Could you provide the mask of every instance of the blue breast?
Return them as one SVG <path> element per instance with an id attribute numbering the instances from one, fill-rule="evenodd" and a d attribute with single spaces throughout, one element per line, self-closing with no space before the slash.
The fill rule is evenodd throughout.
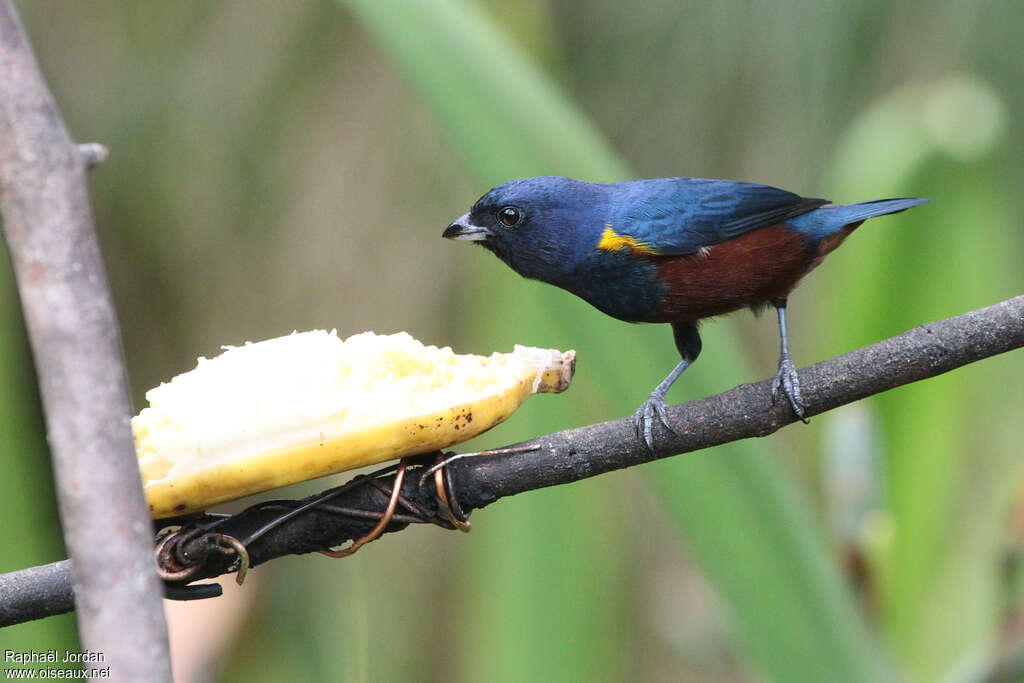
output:
<path id="1" fill-rule="evenodd" d="M 628 322 L 640 322 L 649 319 L 659 307 L 667 288 L 666 284 L 657 278 L 655 266 L 649 262 L 637 259 L 626 252 L 600 252 L 591 253 L 558 285 L 582 298 L 606 314 Z"/>

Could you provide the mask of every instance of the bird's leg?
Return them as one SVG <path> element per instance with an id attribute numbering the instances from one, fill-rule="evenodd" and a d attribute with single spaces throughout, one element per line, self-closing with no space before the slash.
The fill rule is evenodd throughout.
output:
<path id="1" fill-rule="evenodd" d="M 801 395 L 798 377 L 795 366 L 790 356 L 788 345 L 788 339 L 786 319 L 786 300 L 772 302 L 777 311 L 781 342 L 781 349 L 777 373 L 772 384 L 772 397 L 773 403 L 777 401 L 780 390 L 784 393 L 797 417 L 806 424 L 808 421 L 805 417 L 805 405 Z"/>
<path id="2" fill-rule="evenodd" d="M 634 416 L 635 427 L 638 439 L 642 437 L 648 449 L 653 452 L 653 420 L 656 415 L 663 426 L 675 435 L 675 430 L 669 425 L 666 415 L 666 396 L 667 392 L 674 382 L 692 362 L 684 358 L 652 392 L 649 397 L 636 412 Z"/>
<path id="3" fill-rule="evenodd" d="M 695 322 L 694 323 L 673 324 L 674 339 L 682 359 L 662 382 L 657 385 L 648 398 L 635 413 L 634 420 L 637 437 L 642 438 L 649 451 L 654 451 L 653 429 L 654 417 L 658 419 L 664 427 L 674 434 L 676 433 L 668 422 L 666 412 L 666 393 L 687 367 L 695 361 L 701 350 L 701 342 Z"/>

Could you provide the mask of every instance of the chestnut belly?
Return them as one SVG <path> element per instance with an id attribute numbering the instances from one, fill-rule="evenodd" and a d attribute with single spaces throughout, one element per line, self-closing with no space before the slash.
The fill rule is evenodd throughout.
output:
<path id="1" fill-rule="evenodd" d="M 650 257 L 656 268 L 656 275 L 666 286 L 666 291 L 650 322 L 686 322 L 730 312 L 748 306 L 785 299 L 799 281 L 816 264 L 817 250 L 810 250 L 802 234 L 780 224 L 759 229 L 706 248 L 702 253 L 669 257 Z"/>

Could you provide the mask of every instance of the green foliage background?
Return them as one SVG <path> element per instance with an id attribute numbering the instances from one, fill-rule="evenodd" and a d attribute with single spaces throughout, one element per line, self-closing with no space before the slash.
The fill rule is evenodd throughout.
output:
<path id="1" fill-rule="evenodd" d="M 1017 46 L 1024 7 L 1014 2 L 910 1 L 649 3 L 436 0 L 267 3 L 25 2 L 22 15 L 75 137 L 107 143 L 112 159 L 90 177 L 98 225 L 121 317 L 134 397 L 225 345 L 317 327 L 408 332 L 427 342 L 482 354 L 519 343 L 579 350 L 576 386 L 563 396 L 534 398 L 509 422 L 474 443 L 482 447 L 628 414 L 676 361 L 667 329 L 619 324 L 555 288 L 520 279 L 487 253 L 440 240 L 441 229 L 489 187 L 512 177 L 556 173 L 597 180 L 689 174 L 759 181 L 844 202 L 907 194 L 932 197 L 932 205 L 866 225 L 791 298 L 794 352 L 800 365 L 1020 293 L 1024 282 L 1022 72 Z M 255 571 L 239 629 L 224 621 L 224 652 L 176 650 L 186 660 L 212 660 L 221 680 L 639 680 L 778 681 L 978 680 L 1023 643 L 1012 627 L 1021 605 L 1017 587 L 1024 361 L 1012 353 L 815 419 L 809 426 L 513 499 L 477 513 L 469 537 L 418 528 L 374 544 L 350 560 L 297 557 Z M 0 509 L 8 525 L 0 572 L 62 558 L 33 378 L 7 267 L 0 283 L 0 412 L 4 423 Z M 773 321 L 741 314 L 706 326 L 704 354 L 671 396 L 680 401 L 771 375 L 778 344 Z M 74 619 L 63 617 L 0 631 L 0 646 L 14 649 L 75 647 Z"/>

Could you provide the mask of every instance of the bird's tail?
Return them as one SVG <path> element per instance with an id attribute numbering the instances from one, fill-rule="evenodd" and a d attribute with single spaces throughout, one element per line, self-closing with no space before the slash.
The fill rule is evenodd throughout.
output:
<path id="1" fill-rule="evenodd" d="M 849 223 L 883 215 L 901 212 L 911 208 L 928 202 L 928 199 L 922 198 L 905 197 L 901 198 L 882 199 L 836 207 L 827 211 L 835 211 L 835 220 L 841 220 L 845 223 Z"/>
<path id="2" fill-rule="evenodd" d="M 788 220 L 790 225 L 815 240 L 819 240 L 842 229 L 847 225 L 856 224 L 873 217 L 900 212 L 927 202 L 928 199 L 907 197 L 875 200 L 867 202 L 839 206 L 827 205 L 810 212 Z"/>

